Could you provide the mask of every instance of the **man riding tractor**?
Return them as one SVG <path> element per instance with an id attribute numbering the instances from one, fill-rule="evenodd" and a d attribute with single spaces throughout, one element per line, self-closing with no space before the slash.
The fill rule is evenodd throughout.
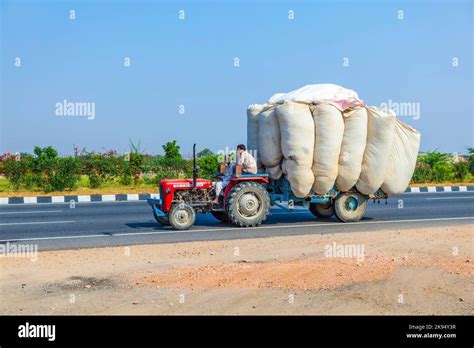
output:
<path id="1" fill-rule="evenodd" d="M 246 151 L 246 146 L 243 144 L 239 144 L 237 147 L 237 155 L 235 164 L 241 167 L 241 174 L 257 174 L 257 167 L 256 162 L 254 158 L 250 153 Z M 235 166 L 230 163 L 230 156 L 226 156 L 226 169 L 221 181 L 217 181 L 214 186 L 215 190 L 215 197 L 212 203 L 217 205 L 219 202 L 219 196 L 221 195 L 223 188 L 225 188 L 229 182 L 235 170 Z"/>

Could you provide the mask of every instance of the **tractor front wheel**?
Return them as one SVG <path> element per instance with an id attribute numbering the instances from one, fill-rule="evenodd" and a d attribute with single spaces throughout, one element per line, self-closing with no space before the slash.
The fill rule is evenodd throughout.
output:
<path id="1" fill-rule="evenodd" d="M 334 214 L 334 206 L 332 202 L 328 202 L 326 203 L 310 203 L 309 209 L 311 213 L 315 216 L 319 218 L 329 218 L 333 216 Z"/>
<path id="2" fill-rule="evenodd" d="M 230 190 L 226 204 L 226 210 L 230 222 L 240 227 L 254 227 L 259 225 L 264 221 L 265 221 L 269 213 L 270 197 L 264 185 L 254 182 L 243 182 L 237 184 Z"/>
<path id="3" fill-rule="evenodd" d="M 196 217 L 195 211 L 192 206 L 186 203 L 182 202 L 173 205 L 170 210 L 169 217 L 169 221 L 171 225 L 174 229 L 181 230 L 186 230 L 190 228 L 194 224 Z"/>
<path id="4" fill-rule="evenodd" d="M 336 217 L 342 222 L 355 222 L 360 220 L 364 215 L 366 211 L 368 198 L 365 196 L 357 192 L 348 192 L 344 193 L 341 193 L 336 197 L 334 205 L 335 213 Z"/>

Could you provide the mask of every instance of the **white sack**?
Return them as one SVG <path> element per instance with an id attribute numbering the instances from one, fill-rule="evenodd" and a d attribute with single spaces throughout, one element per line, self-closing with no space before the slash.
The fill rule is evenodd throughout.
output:
<path id="1" fill-rule="evenodd" d="M 306 166 L 297 165 L 295 161 L 289 160 L 286 165 L 287 169 L 287 178 L 289 182 L 294 195 L 301 198 L 306 197 L 310 192 L 314 179 L 311 169 Z"/>
<path id="2" fill-rule="evenodd" d="M 314 123 L 312 119 L 312 115 L 308 105 L 299 103 L 288 102 L 277 106 L 277 115 L 280 127 L 282 153 L 285 159 L 285 167 L 287 174 L 293 193 L 298 197 L 304 197 L 309 193 L 314 180 L 311 169 L 313 156 L 314 142 Z"/>
<path id="3" fill-rule="evenodd" d="M 274 167 L 279 165 L 282 157 L 280 137 L 280 128 L 276 112 L 274 107 L 266 107 L 258 114 L 258 126 L 259 130 L 258 135 L 258 154 L 264 167 Z"/>
<path id="4" fill-rule="evenodd" d="M 367 118 L 368 118 L 366 109 L 362 107 L 348 110 L 343 114 L 344 126 L 344 132 L 339 156 L 338 173 L 336 181 L 336 186 L 339 191 L 346 192 L 350 190 L 356 183 L 361 173 L 363 157 L 366 146 L 367 136 Z"/>
<path id="5" fill-rule="evenodd" d="M 367 195 L 375 193 L 381 186 L 384 180 L 389 164 L 392 148 L 394 136 L 395 118 L 393 111 L 389 110 L 388 113 L 376 107 L 367 107 L 368 117 L 368 127 L 367 142 L 360 176 L 356 184 L 356 188 L 362 193 Z"/>
<path id="6" fill-rule="evenodd" d="M 328 102 L 336 106 L 339 110 L 343 111 L 350 107 L 364 106 L 364 102 L 360 99 L 355 91 L 333 84 L 312 84 L 300 88 L 287 93 L 278 93 L 274 95 L 269 99 L 269 103 L 282 103 L 285 101 L 293 101 L 309 103 L 313 103 Z"/>
<path id="7" fill-rule="evenodd" d="M 262 167 L 261 161 L 258 152 L 258 132 L 259 134 L 258 125 L 258 115 L 261 111 L 263 109 L 263 105 L 257 104 L 253 104 L 248 106 L 247 113 L 247 148 L 250 153 L 255 157 L 257 163 L 257 167 L 260 168 Z"/>
<path id="8" fill-rule="evenodd" d="M 286 175 L 287 173 L 288 175 L 287 166 L 287 161 L 284 157 L 281 164 L 282 173 Z"/>
<path id="9" fill-rule="evenodd" d="M 339 157 L 344 131 L 344 123 L 342 114 L 335 106 L 325 103 L 316 105 L 313 109 L 313 116 L 315 132 L 315 138 L 312 171 L 314 175 L 313 191 L 319 194 L 326 194 L 334 185 L 338 172 L 338 167 Z"/>
<path id="10" fill-rule="evenodd" d="M 416 130 L 398 119 L 396 119 L 394 137 L 391 154 L 384 181 L 381 187 L 384 192 L 388 194 L 400 194 L 404 192 L 412 177 L 416 165 L 417 157 L 420 145 L 420 133 Z"/>
<path id="11" fill-rule="evenodd" d="M 270 178 L 274 179 L 275 180 L 279 180 L 282 175 L 283 174 L 280 165 L 277 165 L 277 166 L 265 168 L 265 173 L 269 174 Z"/>

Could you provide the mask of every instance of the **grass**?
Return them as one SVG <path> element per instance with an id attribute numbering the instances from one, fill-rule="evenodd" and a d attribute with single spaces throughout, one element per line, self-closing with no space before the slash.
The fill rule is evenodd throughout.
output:
<path id="1" fill-rule="evenodd" d="M 72 190 L 58 191 L 49 192 L 47 193 L 38 189 L 21 189 L 16 191 L 8 180 L 4 178 L 0 178 L 0 197 L 13 197 L 36 196 L 52 196 L 75 195 L 108 194 L 133 193 L 158 193 L 158 186 L 154 184 L 146 184 L 142 182 L 127 186 L 123 185 L 118 182 L 110 182 L 99 188 L 90 188 L 88 179 L 86 176 L 82 176 L 78 183 L 76 188 Z"/>

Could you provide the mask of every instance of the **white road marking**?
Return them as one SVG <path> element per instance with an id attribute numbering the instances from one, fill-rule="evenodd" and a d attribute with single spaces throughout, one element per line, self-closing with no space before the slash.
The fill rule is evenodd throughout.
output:
<path id="1" fill-rule="evenodd" d="M 64 211 L 62 210 L 48 210 L 46 211 L 29 211 L 11 212 L 0 212 L 0 215 L 9 214 L 30 214 L 47 213 L 58 213 Z"/>
<path id="2" fill-rule="evenodd" d="M 138 201 L 139 199 L 139 194 L 127 194 L 127 200 L 130 201 Z"/>
<path id="3" fill-rule="evenodd" d="M 428 200 L 441 200 L 458 199 L 474 199 L 474 196 L 465 196 L 461 197 L 437 197 L 425 198 Z"/>
<path id="4" fill-rule="evenodd" d="M 107 202 L 114 201 L 116 200 L 116 196 L 115 194 L 112 194 L 108 195 L 102 195 L 102 202 Z"/>
<path id="5" fill-rule="evenodd" d="M 474 215 L 473 217 L 461 217 L 445 218 L 423 219 L 400 220 L 378 221 L 362 221 L 350 223 L 339 223 L 335 222 L 329 223 L 325 223 L 290 225 L 264 226 L 243 228 L 236 227 L 234 228 L 223 228 L 201 229 L 181 231 L 174 231 L 146 232 L 126 233 L 122 233 L 107 235 L 102 234 L 90 235 L 66 236 L 29 238 L 0 240 L 0 242 L 30 241 L 41 240 L 79 239 L 84 238 L 98 238 L 111 237 L 134 236 L 152 235 L 173 234 L 195 233 L 206 232 L 231 231 L 245 231 L 257 229 L 301 228 L 308 227 L 333 227 L 350 225 L 377 224 L 400 223 L 419 222 L 442 221 L 465 220 L 474 219 Z"/>
<path id="6" fill-rule="evenodd" d="M 52 203 L 65 203 L 65 199 L 64 196 L 53 196 L 51 197 Z M 67 203 L 69 203 L 68 201 Z"/>
<path id="7" fill-rule="evenodd" d="M 19 225 L 27 225 L 46 224 L 57 224 L 70 223 L 74 223 L 77 221 L 45 221 L 43 222 L 30 222 L 12 223 L 0 223 L 0 226 L 4 226 Z"/>
<path id="8" fill-rule="evenodd" d="M 77 198 L 78 198 L 78 202 L 90 202 L 91 200 L 91 196 L 89 195 L 78 195 Z"/>
<path id="9" fill-rule="evenodd" d="M 24 203 L 27 204 L 36 204 L 37 202 L 37 197 L 24 197 Z"/>

